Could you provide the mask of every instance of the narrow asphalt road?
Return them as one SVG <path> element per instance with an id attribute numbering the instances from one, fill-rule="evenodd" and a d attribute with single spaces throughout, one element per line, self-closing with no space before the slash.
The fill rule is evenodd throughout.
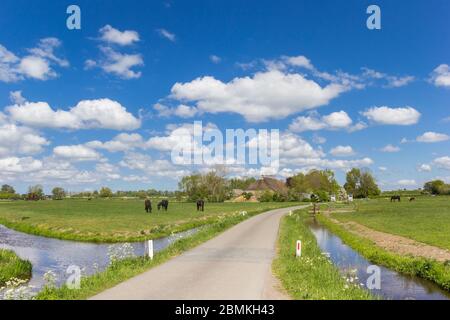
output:
<path id="1" fill-rule="evenodd" d="M 271 270 L 271 264 L 276 252 L 276 242 L 278 233 L 280 218 L 289 211 L 304 207 L 304 206 L 295 207 L 272 210 L 244 221 L 205 243 L 174 258 L 167 262 L 101 293 L 91 298 L 97 300 L 131 299 L 140 300 L 146 299 L 205 300 L 214 299 L 227 300 L 236 299 L 240 300 L 255 299 L 289 299 L 278 288 L 279 286 Z"/>

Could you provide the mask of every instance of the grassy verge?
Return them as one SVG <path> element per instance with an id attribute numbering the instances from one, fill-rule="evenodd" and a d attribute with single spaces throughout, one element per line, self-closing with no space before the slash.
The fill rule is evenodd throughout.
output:
<path id="1" fill-rule="evenodd" d="M 238 215 L 224 217 L 218 222 L 204 227 L 197 233 L 187 238 L 181 239 L 177 241 L 164 250 L 156 253 L 153 260 L 142 257 L 126 259 L 117 262 L 110 266 L 105 270 L 94 275 L 82 278 L 80 290 L 72 290 L 65 286 L 58 288 L 44 288 L 36 297 L 36 299 L 43 300 L 64 300 L 73 299 L 75 300 L 86 299 L 137 275 L 165 262 L 174 257 L 214 237 L 229 228 L 257 214 L 258 213 L 252 213 L 244 216 Z"/>
<path id="2" fill-rule="evenodd" d="M 340 273 L 338 269 L 323 255 L 318 245 L 314 236 L 306 225 L 305 220 L 309 218 L 306 210 L 298 210 L 293 215 L 284 217 L 281 222 L 278 244 L 279 248 L 279 253 L 273 264 L 273 269 L 275 273 L 280 279 L 282 284 L 289 294 L 295 299 L 306 299 L 317 300 L 321 299 L 334 300 L 340 300 L 373 299 L 373 296 L 366 290 L 354 285 L 349 285 Z M 295 244 L 297 240 L 302 240 L 302 258 L 295 258 Z"/>
<path id="3" fill-rule="evenodd" d="M 6 282 L 13 278 L 25 280 L 29 280 L 31 276 L 32 266 L 29 261 L 20 259 L 13 251 L 8 250 L 0 249 L 0 287 L 5 286 Z"/>
<path id="4" fill-rule="evenodd" d="M 214 223 L 220 220 L 224 216 L 231 216 L 241 211 L 246 211 L 250 213 L 257 213 L 281 207 L 293 206 L 298 203 L 207 203 L 204 212 L 198 212 L 193 203 L 175 202 L 169 204 L 169 210 L 165 212 L 155 210 L 150 214 L 144 211 L 143 202 L 139 200 L 101 199 L 94 199 L 90 201 L 81 199 L 68 199 L 60 201 L 17 201 L 0 205 L 0 223 L 14 230 L 36 235 L 67 240 L 114 243 L 115 242 L 132 242 L 158 238 L 197 227 Z"/>
<path id="5" fill-rule="evenodd" d="M 334 223 L 329 219 L 322 215 L 317 219 L 324 225 L 341 238 L 344 242 L 373 263 L 383 265 L 402 273 L 420 277 L 434 282 L 445 290 L 450 290 L 450 263 L 441 263 L 436 261 L 423 258 L 418 258 L 410 256 L 403 256 L 392 253 L 377 246 L 371 241 L 356 235 L 348 231 L 342 227 Z"/>

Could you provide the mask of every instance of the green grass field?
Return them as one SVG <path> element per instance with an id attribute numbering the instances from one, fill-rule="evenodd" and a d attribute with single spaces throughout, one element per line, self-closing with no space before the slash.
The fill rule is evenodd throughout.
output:
<path id="1" fill-rule="evenodd" d="M 437 246 L 443 248 L 450 249 L 450 197 L 446 196 L 433 197 L 429 196 L 417 197 L 415 201 L 409 203 L 408 198 L 402 198 L 401 202 L 391 202 L 388 198 L 355 201 L 351 206 L 343 205 L 331 205 L 339 209 L 355 209 L 355 211 L 346 213 L 338 212 L 332 214 L 332 217 L 342 221 L 354 221 L 373 229 L 384 232 L 402 236 L 427 244 Z"/>
<path id="2" fill-rule="evenodd" d="M 226 216 L 236 214 L 243 210 L 249 212 L 261 212 L 280 207 L 293 206 L 297 203 L 205 203 L 205 212 L 197 212 L 195 203 L 170 202 L 168 212 L 156 210 L 156 199 L 153 203 L 153 214 L 145 213 L 143 200 L 101 199 L 68 199 L 60 201 L 44 201 L 30 202 L 26 201 L 6 202 L 0 202 L 0 223 L 6 226 L 20 231 L 45 236 L 73 240 L 99 242 L 112 242 L 137 241 L 165 236 L 173 232 L 178 232 L 202 225 L 213 223 Z"/>
<path id="3" fill-rule="evenodd" d="M 279 253 L 273 264 L 273 269 L 275 273 L 280 279 L 283 286 L 293 299 L 302 299 L 320 300 L 324 299 L 341 300 L 363 300 L 375 298 L 368 291 L 358 286 L 348 284 L 335 266 L 322 253 L 318 245 L 314 236 L 305 223 L 306 219 L 310 219 L 307 210 L 296 211 L 292 216 L 285 216 L 281 222 L 278 244 L 279 249 Z M 295 244 L 297 240 L 302 240 L 302 257 L 299 258 L 295 257 Z"/>
<path id="4" fill-rule="evenodd" d="M 13 278 L 27 280 L 31 277 L 32 266 L 30 262 L 25 260 L 20 259 L 13 251 L 8 250 L 0 249 L 0 287 L 6 284 L 5 283 Z"/>

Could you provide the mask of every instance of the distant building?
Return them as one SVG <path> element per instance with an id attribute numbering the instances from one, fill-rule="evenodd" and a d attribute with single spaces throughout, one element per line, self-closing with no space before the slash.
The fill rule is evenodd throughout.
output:
<path id="1" fill-rule="evenodd" d="M 255 195 L 256 196 L 258 196 L 267 191 L 275 193 L 279 193 L 285 195 L 289 194 L 288 193 L 288 188 L 284 182 L 277 179 L 273 177 L 265 176 L 263 176 L 263 177 L 250 185 L 245 191 L 245 192 L 249 192 Z"/>
<path id="2" fill-rule="evenodd" d="M 234 197 L 236 197 L 241 196 L 244 192 L 244 190 L 240 189 L 232 189 L 232 193 Z"/>

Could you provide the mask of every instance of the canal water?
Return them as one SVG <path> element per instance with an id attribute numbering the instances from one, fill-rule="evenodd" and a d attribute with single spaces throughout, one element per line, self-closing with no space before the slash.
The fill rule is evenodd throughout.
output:
<path id="1" fill-rule="evenodd" d="M 45 283 L 44 274 L 51 270 L 56 276 L 56 283 L 59 287 L 67 280 L 70 275 L 66 273 L 68 267 L 72 265 L 79 266 L 82 270 L 82 275 L 90 275 L 103 270 L 109 265 L 110 261 L 108 253 L 112 246 L 118 248 L 124 244 L 100 244 L 62 240 L 31 235 L 13 230 L 0 225 L 0 248 L 13 250 L 19 257 L 29 260 L 32 264 L 32 277 L 29 284 L 34 287 L 33 291 L 39 291 Z M 176 240 L 192 235 L 199 230 L 197 228 L 162 238 L 153 241 L 154 252 L 160 251 L 167 247 Z M 136 242 L 130 244 L 136 256 L 143 256 L 146 251 L 146 242 Z"/>
<path id="2" fill-rule="evenodd" d="M 383 299 L 398 300 L 446 300 L 450 299 L 450 293 L 440 288 L 430 281 L 417 277 L 405 275 L 379 265 L 381 278 L 380 289 L 371 289 L 370 291 Z M 342 240 L 312 218 L 308 225 L 316 238 L 319 246 L 324 253 L 329 256 L 332 262 L 343 272 L 350 270 L 355 270 L 358 278 L 358 282 L 366 286 L 367 280 L 374 272 L 367 268 L 373 264 L 367 260 L 354 250 L 345 244 Z"/>

